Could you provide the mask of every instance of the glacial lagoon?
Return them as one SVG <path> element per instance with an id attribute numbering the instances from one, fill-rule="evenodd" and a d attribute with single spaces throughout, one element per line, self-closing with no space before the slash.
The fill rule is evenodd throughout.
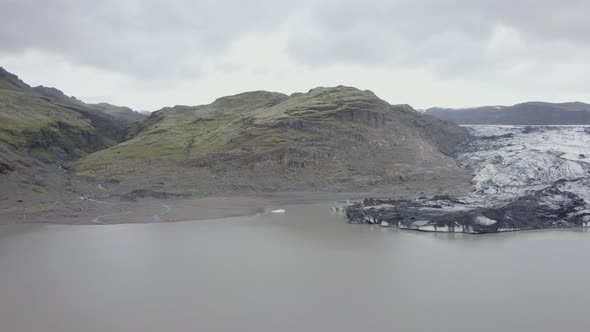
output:
<path id="1" fill-rule="evenodd" d="M 13 332 L 122 331 L 477 331 L 587 331 L 590 321 L 588 314 L 590 266 L 587 255 L 590 250 L 590 234 L 582 229 L 535 231 L 484 235 L 428 233 L 373 226 L 348 224 L 343 215 L 331 213 L 330 204 L 284 206 L 285 213 L 266 213 L 253 216 L 217 220 L 171 223 L 81 226 L 65 225 L 9 225 L 0 227 L 0 330 Z"/>

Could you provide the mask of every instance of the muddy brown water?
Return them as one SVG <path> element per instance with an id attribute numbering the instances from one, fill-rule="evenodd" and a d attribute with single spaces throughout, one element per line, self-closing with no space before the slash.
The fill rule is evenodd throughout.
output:
<path id="1" fill-rule="evenodd" d="M 590 300 L 590 233 L 579 230 L 543 231 L 482 235 L 422 233 L 361 225 L 348 225 L 341 216 L 330 213 L 330 204 L 285 206 L 286 214 L 269 214 L 218 220 L 174 223 L 82 226 L 60 225 L 0 225 L 0 331 L 14 332 L 119 331 L 481 331 L 588 331 L 590 324 L 589 306 Z"/>

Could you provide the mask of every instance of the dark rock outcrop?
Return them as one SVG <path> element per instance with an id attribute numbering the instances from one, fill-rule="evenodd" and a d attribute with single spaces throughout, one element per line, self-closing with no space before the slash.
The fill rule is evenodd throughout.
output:
<path id="1" fill-rule="evenodd" d="M 436 232 L 482 233 L 492 233 L 523 230 L 576 227 L 588 227 L 590 220 L 590 206 L 582 197 L 567 189 L 573 186 L 585 189 L 590 183 L 588 180 L 564 181 L 556 183 L 550 187 L 527 194 L 505 202 L 501 202 L 488 207 L 469 204 L 450 197 L 436 197 L 428 199 L 410 200 L 384 200 L 366 199 L 361 203 L 353 204 L 346 209 L 346 214 L 351 223 L 362 224 L 378 224 L 384 226 L 396 226 L 403 229 Z"/>

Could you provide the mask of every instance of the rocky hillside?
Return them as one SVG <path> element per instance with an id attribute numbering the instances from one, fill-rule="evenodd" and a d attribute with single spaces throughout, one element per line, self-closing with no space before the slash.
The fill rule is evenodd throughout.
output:
<path id="1" fill-rule="evenodd" d="M 258 91 L 220 98 L 209 105 L 167 107 L 144 117 L 129 109 L 106 104 L 87 104 L 56 89 L 42 86 L 33 88 L 2 68 L 0 77 L 0 210 L 12 220 L 50 211 L 67 211 L 61 215 L 77 214 L 82 205 L 120 198 L 126 201 L 146 196 L 162 198 L 236 192 L 306 191 L 358 191 L 405 190 L 416 194 L 423 191 L 440 192 L 469 189 L 468 176 L 449 155 L 456 145 L 468 136 L 467 131 L 459 126 L 417 112 L 407 105 L 390 105 L 370 92 L 348 87 L 320 88 L 290 96 L 278 93 Z"/>
<path id="2" fill-rule="evenodd" d="M 560 103 L 530 102 L 509 106 L 488 106 L 473 108 L 456 109 L 444 108 L 432 108 L 425 111 L 428 114 L 438 118 L 455 122 L 459 124 L 484 125 L 565 125 L 590 124 L 590 104 L 580 103 L 582 102 Z"/>
<path id="3" fill-rule="evenodd" d="M 370 92 L 341 86 L 333 88 L 318 88 L 289 96 L 278 93 L 259 91 L 220 98 L 211 104 L 195 107 L 177 106 L 156 111 L 137 128 L 130 140 L 87 156 L 70 164 L 78 175 L 93 178 L 119 193 L 127 193 L 127 198 L 162 193 L 189 193 L 202 194 L 233 191 L 332 190 L 361 191 L 419 184 L 434 190 L 467 182 L 467 176 L 447 155 L 457 143 L 465 139 L 468 132 L 454 124 L 423 115 L 406 105 L 390 105 Z"/>
<path id="4" fill-rule="evenodd" d="M 32 88 L 14 75 L 0 67 L 0 183 L 2 187 L 0 194 L 0 206 L 13 207 L 16 202 L 22 201 L 37 202 L 55 200 L 54 194 L 59 197 L 66 192 L 67 176 L 60 166 L 65 162 L 71 161 L 88 154 L 114 145 L 122 140 L 127 133 L 124 123 L 107 114 L 87 106 L 76 99 L 65 96 L 62 92 L 56 89 L 42 87 Z"/>

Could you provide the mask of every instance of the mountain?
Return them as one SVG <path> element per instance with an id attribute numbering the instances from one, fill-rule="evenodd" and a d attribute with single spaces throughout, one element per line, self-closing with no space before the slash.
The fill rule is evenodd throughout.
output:
<path id="1" fill-rule="evenodd" d="M 127 123 L 145 120 L 149 115 L 135 111 L 128 107 L 117 106 L 107 103 L 98 103 L 96 104 L 87 104 L 87 106 L 100 111 L 104 113 L 112 116 Z"/>
<path id="2" fill-rule="evenodd" d="M 149 115 L 135 111 L 128 107 L 117 106 L 107 103 L 103 103 L 89 104 L 77 99 L 66 95 L 60 90 L 52 87 L 38 86 L 33 88 L 32 88 L 36 93 L 47 98 L 52 101 L 73 104 L 88 109 L 100 112 L 112 117 L 117 120 L 127 123 L 144 120 Z"/>
<path id="3" fill-rule="evenodd" d="M 59 196 L 64 193 L 68 175 L 60 168 L 63 163 L 114 145 L 122 140 L 126 134 L 126 127 L 124 123 L 101 111 L 89 107 L 79 100 L 67 96 L 57 89 L 42 87 L 32 88 L 17 77 L 0 67 L 0 183 L 2 187 L 0 194 L 0 206 L 8 205 L 13 208 L 15 201 L 26 200 L 33 203 L 56 198 L 47 193 L 53 193 Z"/>
<path id="4" fill-rule="evenodd" d="M 5 90 L 17 90 L 15 91 L 26 89 L 30 89 L 30 87 L 15 75 L 5 70 L 4 68 L 0 67 L 0 89 Z"/>
<path id="5" fill-rule="evenodd" d="M 288 95 L 272 92 L 256 91 L 220 98 L 208 105 L 166 107 L 147 116 L 139 116 L 129 109 L 106 104 L 87 104 L 56 89 L 42 86 L 32 88 L 15 75 L 0 69 L 0 209 L 8 219 L 46 216 L 49 211 L 55 216 L 78 215 L 98 203 L 120 198 L 125 201 L 147 196 L 162 198 L 235 192 L 308 191 L 357 191 L 404 190 L 416 193 L 469 189 L 468 174 L 449 156 L 456 145 L 469 137 L 466 130 L 452 123 L 419 113 L 407 105 L 391 105 L 369 92 L 350 87 L 316 88 L 306 93 Z"/>
<path id="6" fill-rule="evenodd" d="M 4 150 L 9 149 L 41 153 L 50 159 L 70 160 L 82 155 L 113 145 L 121 140 L 125 134 L 125 126 L 113 117 L 101 111 L 95 109 L 72 97 L 67 96 L 55 88 L 38 87 L 32 88 L 23 82 L 19 78 L 0 67 L 0 141 L 3 145 Z M 52 151 L 42 150 L 51 147 Z"/>
<path id="7" fill-rule="evenodd" d="M 441 119 L 452 121 L 460 124 L 481 125 L 485 124 L 492 125 L 563 125 L 590 124 L 590 104 L 578 102 L 560 103 L 532 102 L 528 102 L 510 106 L 488 106 L 472 108 L 455 109 L 447 108 L 431 108 L 425 111 L 425 113 Z"/>
<path id="8" fill-rule="evenodd" d="M 131 192 L 131 197 L 162 192 L 204 194 L 237 191 L 261 191 L 334 190 L 362 191 L 402 185 L 412 186 L 418 183 L 424 187 L 443 188 L 451 184 L 466 183 L 465 174 L 448 155 L 456 144 L 466 138 L 468 132 L 454 124 L 420 114 L 407 105 L 390 105 L 370 92 L 348 87 L 340 86 L 332 88 L 318 88 L 291 95 L 262 91 L 249 92 L 221 98 L 209 105 L 168 107 L 155 112 L 137 127 L 130 140 L 89 155 L 68 165 L 79 175 L 107 183 L 117 183 L 117 192 Z"/>
<path id="9" fill-rule="evenodd" d="M 44 97 L 48 100 L 59 102 L 65 102 L 73 104 L 82 106 L 86 106 L 86 104 L 74 97 L 68 96 L 58 89 L 53 87 L 46 87 L 42 85 L 41 86 L 33 87 L 32 90 L 39 95 Z"/>

